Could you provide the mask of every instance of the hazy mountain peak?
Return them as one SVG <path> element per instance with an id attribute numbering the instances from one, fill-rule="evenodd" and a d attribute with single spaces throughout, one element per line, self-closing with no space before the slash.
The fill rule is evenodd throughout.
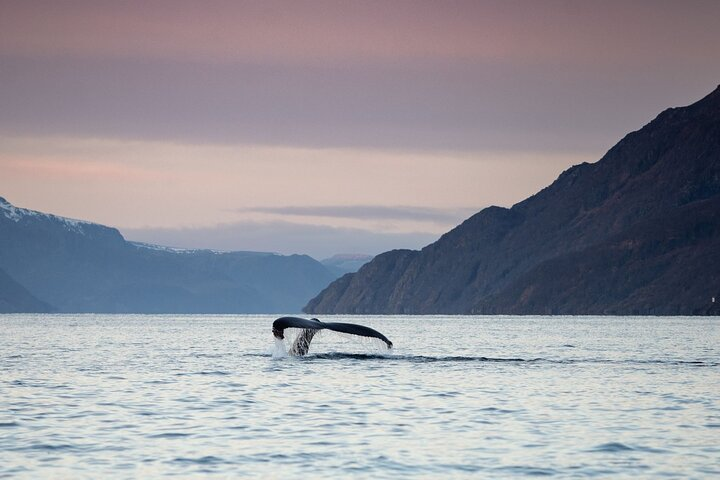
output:
<path id="1" fill-rule="evenodd" d="M 356 253 L 354 254 L 336 254 L 331 257 L 321 260 L 321 263 L 326 267 L 338 275 L 354 272 L 373 259 L 373 255 L 361 254 Z"/>
<path id="2" fill-rule="evenodd" d="M 373 257 L 372 255 L 356 253 L 348 254 L 350 253 L 343 253 L 341 254 L 336 254 L 328 258 L 321 260 L 321 262 L 325 262 L 330 263 L 334 262 L 355 261 L 370 261 Z"/>
<path id="3" fill-rule="evenodd" d="M 0 196 L 0 214 L 6 218 L 14 222 L 20 222 L 28 220 L 47 220 L 58 223 L 68 230 L 82 234 L 86 233 L 83 226 L 96 225 L 91 222 L 83 221 L 55 215 L 36 211 L 15 206 L 4 198 Z"/>

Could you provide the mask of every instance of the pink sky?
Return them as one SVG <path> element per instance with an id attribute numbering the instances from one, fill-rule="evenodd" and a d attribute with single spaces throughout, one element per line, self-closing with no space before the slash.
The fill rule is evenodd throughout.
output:
<path id="1" fill-rule="evenodd" d="M 595 161 L 626 133 L 639 128 L 665 108 L 694 102 L 720 84 L 720 1 L 508 1 L 453 2 L 231 1 L 58 2 L 1 1 L 0 13 L 0 195 L 17 205 L 117 226 L 131 239 L 158 241 L 179 246 L 309 253 L 319 257 L 341 252 L 377 253 L 390 248 L 419 248 L 475 211 L 492 204 L 510 206 L 551 182 L 563 169 L 583 161 Z"/>

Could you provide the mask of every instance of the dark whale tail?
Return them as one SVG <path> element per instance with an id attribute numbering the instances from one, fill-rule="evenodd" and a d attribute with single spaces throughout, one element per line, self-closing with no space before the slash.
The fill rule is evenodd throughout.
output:
<path id="1" fill-rule="evenodd" d="M 355 324 L 334 322 L 322 322 L 317 319 L 307 319 L 296 317 L 280 317 L 273 322 L 272 330 L 274 337 L 284 339 L 284 330 L 287 328 L 299 328 L 303 330 L 294 343 L 291 349 L 291 353 L 295 355 L 304 355 L 308 352 L 310 343 L 315 334 L 320 330 L 325 329 L 338 332 L 380 339 L 387 345 L 389 350 L 393 345 L 391 341 L 381 333 L 371 328 L 364 326 Z"/>

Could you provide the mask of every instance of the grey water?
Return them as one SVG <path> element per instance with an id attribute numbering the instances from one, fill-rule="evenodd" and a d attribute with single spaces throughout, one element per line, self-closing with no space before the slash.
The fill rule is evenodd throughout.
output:
<path id="1" fill-rule="evenodd" d="M 0 478 L 211 478 L 516 478 L 542 476 L 561 478 L 717 478 L 720 474 L 720 318 L 570 317 L 336 316 L 321 319 L 365 324 L 386 334 L 396 346 L 389 352 L 372 343 L 325 331 L 314 339 L 308 357 L 284 357 L 274 343 L 270 331 L 272 316 L 0 315 Z"/>

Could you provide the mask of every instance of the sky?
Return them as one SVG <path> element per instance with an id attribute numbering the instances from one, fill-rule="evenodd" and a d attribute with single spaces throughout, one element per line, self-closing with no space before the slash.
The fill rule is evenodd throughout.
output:
<path id="1" fill-rule="evenodd" d="M 716 1 L 588 1 L 582 0 L 414 1 L 214 1 L 20 1 L 0 0 L 0 195 L 15 205 L 117 227 L 127 239 L 179 247 L 309 254 L 319 259 L 339 253 L 377 253 L 396 248 L 420 248 L 490 204 L 509 207 L 550 184 L 563 170 L 577 163 L 596 161 L 624 135 L 643 126 L 667 107 L 690 104 L 720 84 L 720 3 Z"/>

